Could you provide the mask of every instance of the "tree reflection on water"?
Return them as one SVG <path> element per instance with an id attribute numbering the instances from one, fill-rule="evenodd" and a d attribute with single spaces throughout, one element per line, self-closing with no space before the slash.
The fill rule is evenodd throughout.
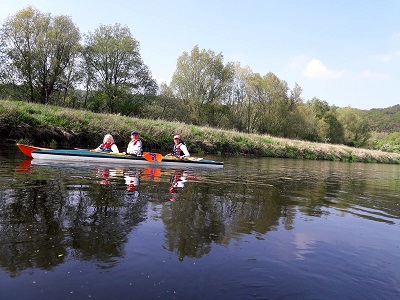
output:
<path id="1" fill-rule="evenodd" d="M 341 174 L 329 169 L 310 172 L 294 169 L 282 170 L 267 177 L 256 170 L 240 177 L 241 183 L 230 173 L 225 173 L 223 179 L 218 172 L 197 172 L 186 170 L 165 170 L 157 168 L 128 169 L 52 167 L 39 166 L 31 167 L 26 164 L 18 167 L 11 180 L 16 184 L 1 191 L 0 212 L 0 267 L 12 276 L 18 276 L 23 270 L 36 268 L 50 270 L 68 260 L 96 261 L 102 264 L 102 268 L 111 268 L 117 264 L 117 258 L 125 256 L 125 246 L 134 227 L 140 226 L 148 217 L 148 210 L 150 205 L 164 225 L 165 240 L 161 247 L 175 254 L 180 261 L 189 258 L 199 258 L 210 252 L 213 244 L 226 246 L 234 240 L 240 240 L 243 235 L 253 235 L 262 240 L 267 232 L 277 230 L 281 225 L 287 230 L 292 230 L 298 214 L 320 217 L 329 214 L 329 207 L 344 209 L 356 201 L 350 197 L 344 201 L 341 191 L 345 182 L 348 190 L 355 192 L 367 189 L 368 182 L 361 176 L 350 181 L 344 181 Z M 376 207 L 377 203 L 371 200 L 370 207 Z M 388 217 L 381 222 L 392 222 Z M 372 218 L 368 213 L 363 218 Z"/>

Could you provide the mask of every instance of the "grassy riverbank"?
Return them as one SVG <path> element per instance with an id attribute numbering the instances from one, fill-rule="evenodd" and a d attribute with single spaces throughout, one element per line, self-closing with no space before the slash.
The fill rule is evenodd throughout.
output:
<path id="1" fill-rule="evenodd" d="M 125 149 L 130 139 L 129 133 L 134 129 L 140 132 L 144 143 L 145 151 L 158 151 L 166 153 L 171 148 L 173 134 L 180 134 L 191 152 L 202 155 L 206 153 L 225 155 L 246 155 L 321 160 L 383 163 L 400 164 L 400 154 L 364 149 L 354 148 L 342 145 L 327 144 L 278 138 L 267 135 L 246 134 L 233 131 L 202 127 L 175 122 L 141 119 L 108 114 L 98 114 L 86 111 L 69 109 L 60 107 L 15 101 L 0 100 L 0 137 L 11 142 L 18 142 L 50 147 L 81 147 L 92 148 L 98 146 L 106 133 L 111 133 L 120 149 Z"/>

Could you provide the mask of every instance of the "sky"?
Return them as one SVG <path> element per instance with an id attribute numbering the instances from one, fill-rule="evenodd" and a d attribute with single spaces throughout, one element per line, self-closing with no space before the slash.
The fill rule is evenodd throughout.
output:
<path id="1" fill-rule="evenodd" d="M 169 83 L 175 71 L 178 58 L 185 52 L 190 53 L 195 46 L 223 55 L 225 64 L 229 62 L 238 63 L 263 76 L 270 72 L 287 82 L 291 90 L 297 83 L 303 90 L 301 96 L 304 102 L 315 97 L 331 105 L 368 110 L 374 108 L 386 108 L 400 103 L 400 0 L 318 0 L 167 0 L 107 0 L 0 0 L 0 23 L 30 5 L 43 13 L 49 13 L 53 16 L 68 15 L 83 34 L 92 32 L 101 25 L 114 25 L 118 23 L 129 28 L 133 37 L 140 43 L 140 55 L 158 83 Z"/>

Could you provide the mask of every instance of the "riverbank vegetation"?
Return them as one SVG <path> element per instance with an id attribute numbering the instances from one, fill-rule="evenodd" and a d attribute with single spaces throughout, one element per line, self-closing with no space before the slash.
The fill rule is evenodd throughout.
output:
<path id="1" fill-rule="evenodd" d="M 145 150 L 166 152 L 170 150 L 173 134 L 180 134 L 187 144 L 191 152 L 201 155 L 207 154 L 260 156 L 322 160 L 357 162 L 400 163 L 400 154 L 351 147 L 343 145 L 320 143 L 274 137 L 269 135 L 248 134 L 230 130 L 225 130 L 186 124 L 182 122 L 175 122 L 128 117 L 114 114 L 102 114 L 54 106 L 16 101 L 0 100 L 0 136 L 13 142 L 19 142 L 49 147 L 81 147 L 94 148 L 101 142 L 104 134 L 111 133 L 115 138 L 117 145 L 122 149 L 128 145 L 130 132 L 134 129 L 139 131 L 143 139 Z"/>
<path id="2" fill-rule="evenodd" d="M 281 157 L 295 157 L 354 161 L 353 154 L 363 148 L 400 154 L 400 138 L 399 127 L 400 105 L 382 110 L 363 111 L 348 107 L 342 108 L 331 106 L 325 101 L 316 97 L 306 100 L 302 98 L 302 89 L 296 82 L 292 88 L 274 73 L 258 74 L 236 62 L 225 62 L 222 53 L 201 49 L 196 44 L 190 52 L 184 52 L 177 60 L 177 66 L 170 83 L 157 84 L 140 55 L 140 43 L 132 35 L 128 27 L 120 25 L 101 25 L 93 31 L 82 35 L 69 16 L 56 16 L 28 7 L 7 18 L 0 31 L 0 99 L 9 99 L 2 103 L 4 114 L 1 129 L 11 139 L 17 137 L 39 142 L 61 145 L 84 144 L 92 146 L 101 140 L 100 136 L 108 132 L 113 133 L 120 142 L 125 141 L 127 132 L 134 128 L 140 131 L 150 148 L 165 149 L 172 133 L 182 133 L 194 151 L 214 153 L 235 153 Z M 374 155 L 357 155 L 359 161 L 379 161 Z"/>

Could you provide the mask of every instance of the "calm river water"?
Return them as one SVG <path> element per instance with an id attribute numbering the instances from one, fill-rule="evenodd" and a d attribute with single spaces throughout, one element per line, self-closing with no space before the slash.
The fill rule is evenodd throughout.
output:
<path id="1" fill-rule="evenodd" d="M 15 145 L 5 145 L 0 150 L 0 299 L 260 299 L 400 299 L 400 166 L 265 158 L 208 157 L 226 162 L 223 170 L 177 170 L 158 168 L 157 163 L 141 168 L 105 168 L 97 166 L 52 163 L 44 164 L 26 160 Z"/>

